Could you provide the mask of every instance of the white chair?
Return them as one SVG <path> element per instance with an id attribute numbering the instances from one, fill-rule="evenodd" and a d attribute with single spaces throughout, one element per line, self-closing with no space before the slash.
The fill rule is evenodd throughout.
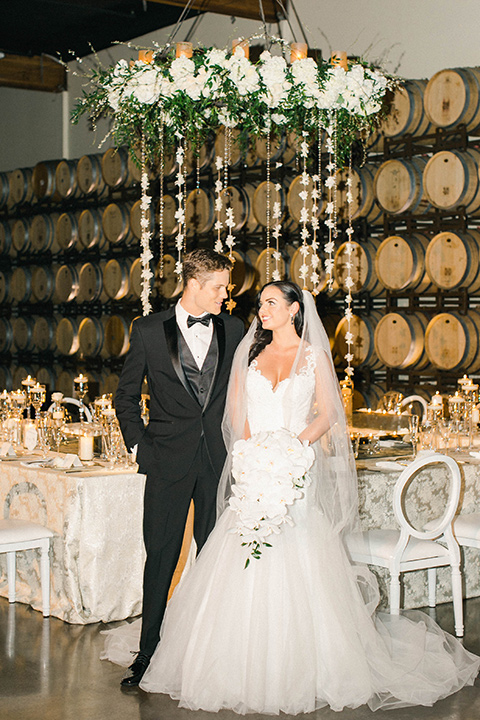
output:
<path id="1" fill-rule="evenodd" d="M 16 552 L 38 548 L 41 552 L 40 565 L 40 572 L 42 592 L 42 608 L 44 617 L 48 617 L 50 613 L 50 540 L 54 534 L 51 530 L 39 524 L 18 519 L 0 519 L 0 553 L 7 553 L 8 598 L 10 603 L 14 603 L 16 598 Z"/>
<path id="2" fill-rule="evenodd" d="M 393 500 L 394 514 L 401 529 L 375 529 L 350 535 L 346 540 L 351 559 L 355 562 L 375 565 L 387 568 L 390 573 L 390 614 L 400 614 L 400 573 L 423 569 L 428 569 L 428 594 L 430 607 L 436 607 L 436 568 L 451 565 L 452 589 L 456 635 L 460 637 L 464 634 L 462 583 L 460 567 L 460 550 L 452 529 L 453 519 L 458 506 L 461 486 L 461 476 L 458 464 L 448 456 L 434 453 L 418 458 L 402 471 L 395 485 Z M 415 474 L 423 468 L 439 464 L 445 465 L 449 473 L 450 484 L 448 500 L 442 517 L 429 523 L 428 529 L 416 529 L 407 518 L 404 507 L 404 498 L 409 484 Z"/>
<path id="3" fill-rule="evenodd" d="M 69 404 L 74 405 L 77 407 L 81 407 L 81 403 L 78 399 L 70 397 L 63 397 L 61 404 Z M 93 420 L 92 413 L 88 406 L 84 404 L 83 407 L 85 415 L 85 421 L 91 423 Z M 49 412 L 52 411 L 54 404 L 53 402 L 48 409 Z"/>
<path id="4" fill-rule="evenodd" d="M 455 518 L 453 525 L 453 533 L 460 546 L 465 546 L 480 549 L 480 513 L 472 513 L 470 514 L 460 515 Z"/>
<path id="5" fill-rule="evenodd" d="M 412 404 L 417 403 L 422 407 L 422 413 L 420 417 L 420 421 L 426 416 L 427 408 L 427 401 L 422 396 L 416 395 L 411 395 L 402 399 L 400 406 L 402 410 Z"/>

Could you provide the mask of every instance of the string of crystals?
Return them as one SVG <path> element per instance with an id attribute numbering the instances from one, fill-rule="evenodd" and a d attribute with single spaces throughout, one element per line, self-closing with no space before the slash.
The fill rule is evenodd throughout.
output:
<path id="1" fill-rule="evenodd" d="M 273 204 L 272 216 L 273 224 L 272 236 L 275 240 L 275 249 L 273 252 L 273 258 L 275 262 L 275 268 L 272 274 L 272 279 L 275 281 L 280 281 L 281 279 L 280 265 L 281 261 L 280 242 L 282 226 L 281 224 L 282 212 L 280 197 L 280 193 L 282 189 L 281 183 L 275 183 L 276 198 Z M 276 165 L 282 165 L 280 163 Z"/>
<path id="2" fill-rule="evenodd" d="M 235 244 L 235 238 L 233 234 L 233 230 L 235 226 L 234 210 L 231 204 L 228 185 L 229 171 L 232 155 L 232 131 L 230 127 L 225 127 L 225 133 L 224 160 L 223 164 L 224 176 L 224 188 L 223 193 L 226 199 L 225 218 L 225 225 L 227 229 L 227 235 L 225 239 L 225 244 L 228 249 L 228 256 L 232 264 L 230 275 L 229 283 L 227 287 L 228 295 L 228 299 L 225 304 L 230 315 L 237 304 L 231 296 L 236 284 L 233 283 L 233 267 L 235 263 L 235 257 L 233 253 L 233 248 Z"/>
<path id="3" fill-rule="evenodd" d="M 338 233 L 337 230 L 337 165 L 336 160 L 337 154 L 336 139 L 337 131 L 336 114 L 334 111 L 326 128 L 327 135 L 326 142 L 326 147 L 328 154 L 328 163 L 326 167 L 328 174 L 325 183 L 328 193 L 328 199 L 325 212 L 327 216 L 325 223 L 328 228 L 328 240 L 324 246 L 326 256 L 325 261 L 325 267 L 327 278 L 327 290 L 332 291 L 334 280 L 333 275 L 335 242 Z"/>
<path id="4" fill-rule="evenodd" d="M 142 131 L 141 150 L 141 217 L 140 221 L 141 231 L 141 256 L 142 272 L 141 270 L 142 284 L 141 299 L 144 317 L 152 311 L 152 307 L 149 298 L 151 281 L 153 274 L 150 265 L 153 255 L 150 246 L 150 241 L 152 234 L 150 228 L 150 216 L 149 211 L 152 197 L 148 195 L 149 180 L 146 162 L 146 156 L 144 135 Z"/>
<path id="5" fill-rule="evenodd" d="M 175 267 L 175 273 L 180 277 L 182 273 L 182 253 L 185 247 L 186 239 L 186 225 L 185 202 L 185 194 L 184 190 L 185 182 L 184 166 L 185 160 L 185 155 L 184 136 L 177 132 L 178 143 L 176 153 L 176 160 L 178 168 L 175 184 L 177 187 L 177 209 L 175 213 L 175 218 L 178 223 L 178 230 L 176 238 L 177 261 Z"/>
<path id="6" fill-rule="evenodd" d="M 308 259 L 310 252 L 310 248 L 307 241 L 310 236 L 310 233 L 307 227 L 309 216 L 307 204 L 308 194 L 308 187 L 310 183 L 310 178 L 307 172 L 307 161 L 309 150 L 308 144 L 306 139 L 307 134 L 303 133 L 303 138 L 300 147 L 300 155 L 302 159 L 302 171 L 300 183 L 303 189 L 300 191 L 299 196 L 303 203 L 300 215 L 301 231 L 300 235 L 302 242 L 300 249 L 302 260 L 302 264 L 299 269 L 299 274 L 303 282 L 303 289 L 307 290 L 308 263 Z"/>
<path id="7" fill-rule="evenodd" d="M 165 154 L 164 141 L 164 117 L 162 116 L 160 128 L 159 149 L 159 194 L 158 215 L 159 237 L 159 248 L 160 252 L 159 267 L 159 277 L 162 279 L 164 275 L 164 186 Z"/>
<path id="8" fill-rule="evenodd" d="M 271 118 L 269 118 L 266 137 L 266 269 L 266 282 L 270 282 L 270 255 L 271 233 L 271 188 L 270 181 L 271 173 Z"/>
<path id="9" fill-rule="evenodd" d="M 318 253 L 319 249 L 318 234 L 320 225 L 318 216 L 319 212 L 318 206 L 321 199 L 321 180 L 322 162 L 321 160 L 323 127 L 319 121 L 318 134 L 318 158 L 317 173 L 311 176 L 312 184 L 311 195 L 312 205 L 311 214 L 312 238 L 311 247 L 312 251 L 311 256 L 311 264 L 312 270 L 311 274 L 312 292 L 314 296 L 318 295 L 320 291 L 320 276 L 318 271 L 321 261 Z"/>
<path id="10" fill-rule="evenodd" d="M 345 371 L 347 377 L 350 378 L 354 375 L 354 369 L 352 365 L 354 358 L 352 348 L 354 341 L 353 333 L 351 331 L 351 321 L 353 317 L 352 308 L 352 288 L 354 284 L 352 276 L 352 255 L 354 247 L 352 241 L 352 237 L 354 232 L 352 224 L 352 214 L 353 198 L 352 187 L 353 183 L 352 176 L 352 158 L 350 153 L 348 171 L 346 183 L 347 188 L 346 197 L 347 206 L 348 226 L 346 231 L 347 237 L 347 241 L 345 245 L 346 257 L 346 269 L 347 273 L 345 281 L 347 292 L 345 299 L 345 310 L 344 314 L 347 322 L 347 328 L 345 336 L 345 340 L 347 347 L 347 352 L 344 357 L 347 363 Z"/>

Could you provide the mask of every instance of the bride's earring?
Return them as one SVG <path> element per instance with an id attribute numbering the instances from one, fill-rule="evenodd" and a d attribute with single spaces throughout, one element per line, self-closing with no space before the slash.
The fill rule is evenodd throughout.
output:
<path id="1" fill-rule="evenodd" d="M 294 314 L 292 314 L 290 315 L 291 319 L 291 323 L 293 326 L 294 322 Z"/>

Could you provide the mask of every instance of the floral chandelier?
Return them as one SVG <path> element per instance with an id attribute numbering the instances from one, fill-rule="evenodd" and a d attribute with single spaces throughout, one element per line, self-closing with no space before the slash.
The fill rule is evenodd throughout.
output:
<path id="1" fill-rule="evenodd" d="M 178 233 L 176 239 L 176 274 L 181 275 L 183 253 L 186 248 L 185 181 L 185 159 L 187 144 L 196 153 L 212 131 L 225 128 L 225 153 L 216 160 L 217 179 L 215 185 L 216 237 L 215 250 L 226 251 L 233 261 L 235 219 L 231 207 L 222 215 L 222 194 L 228 183 L 229 160 L 233 135 L 245 146 L 251 136 L 265 136 L 267 145 L 267 208 L 266 245 L 272 249 L 273 270 L 267 253 L 267 279 L 279 279 L 281 224 L 280 206 L 276 193 L 280 188 L 270 181 L 270 144 L 272 139 L 283 133 L 295 134 L 302 173 L 301 254 L 300 276 L 316 295 L 319 291 L 320 271 L 318 202 L 322 195 L 322 182 L 327 199 L 325 222 L 328 238 L 323 247 L 328 288 L 333 284 L 333 255 L 337 233 L 337 169 L 351 164 L 351 144 L 376 126 L 382 114 L 386 92 L 398 81 L 366 63 L 348 61 L 345 53 L 338 53 L 329 61 L 307 57 L 307 44 L 295 43 L 288 45 L 284 40 L 263 35 L 234 41 L 232 49 L 195 48 L 187 42 L 141 50 L 137 60 L 121 60 L 112 67 L 90 69 L 88 80 L 90 88 L 77 103 L 73 116 L 74 123 L 87 113 L 94 125 L 100 117 L 112 118 L 112 127 L 104 141 L 111 135 L 117 145 L 126 144 L 134 157 L 142 159 L 142 221 L 143 313 L 151 312 L 149 297 L 152 274 L 149 224 L 148 165 L 158 168 L 162 189 L 166 153 L 175 154 L 177 167 L 176 188 Z M 249 60 L 250 40 L 267 40 L 270 49 L 262 52 L 257 62 Z M 160 247 L 163 259 L 162 196 L 161 192 L 159 217 Z M 318 165 L 310 176 L 307 162 L 312 152 L 318 159 Z M 353 374 L 351 349 L 348 345 L 347 376 Z M 351 315 L 351 291 L 347 295 L 347 323 Z M 322 155 L 329 159 L 324 168 L 327 178 L 322 178 Z M 230 293 L 227 308 L 231 312 L 235 304 Z M 352 239 L 353 230 L 349 221 L 348 240 Z M 351 191 L 348 187 L 347 202 L 351 202 Z M 276 47 L 278 54 L 271 53 L 272 46 Z"/>

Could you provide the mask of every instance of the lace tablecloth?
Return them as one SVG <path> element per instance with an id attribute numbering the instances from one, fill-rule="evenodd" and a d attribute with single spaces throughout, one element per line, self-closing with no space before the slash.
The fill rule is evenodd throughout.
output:
<path id="1" fill-rule="evenodd" d="M 374 458 L 367 461 L 357 461 L 361 526 L 364 530 L 378 528 L 398 528 L 393 511 L 393 490 L 401 470 L 386 470 L 377 466 Z M 424 469 L 418 477 L 418 481 L 414 481 L 406 498 L 406 509 L 411 520 L 421 524 L 441 515 L 447 495 L 446 472 L 439 467 Z M 462 489 L 460 501 L 459 512 L 465 514 L 480 511 L 480 461 L 459 454 L 456 458 L 460 465 L 462 476 Z M 404 597 L 402 607 L 407 608 L 424 607 L 428 605 L 427 571 L 405 572 L 401 577 Z M 480 551 L 470 548 L 462 548 L 463 566 L 464 598 L 480 596 Z M 452 602 L 451 579 L 450 568 L 437 568 L 437 603 Z M 371 566 L 372 570 L 378 578 L 381 595 L 381 607 L 388 608 L 389 586 L 389 572 L 382 568 Z"/>
<path id="2" fill-rule="evenodd" d="M 95 469 L 82 473 L 67 473 L 56 470 L 24 466 L 19 461 L 9 462 L 2 461 L 0 465 L 0 501 L 4 517 L 31 519 L 48 527 L 56 534 L 53 540 L 51 584 L 51 615 L 71 623 L 84 624 L 102 621 L 114 621 L 137 615 L 141 612 L 142 583 L 144 556 L 142 533 L 143 499 L 145 476 L 130 471 Z M 41 609 L 41 598 L 38 559 L 30 552 L 17 553 L 17 600 L 29 604 L 36 609 Z M 4 553 L 0 558 L 0 595 L 7 596 L 6 563 Z"/>

